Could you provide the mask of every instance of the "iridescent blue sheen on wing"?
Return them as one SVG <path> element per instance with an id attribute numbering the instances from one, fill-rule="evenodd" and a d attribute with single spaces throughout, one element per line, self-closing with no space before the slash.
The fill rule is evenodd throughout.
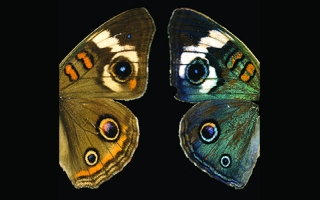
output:
<path id="1" fill-rule="evenodd" d="M 206 16 L 190 9 L 178 9 L 174 11 L 169 24 L 168 30 L 171 52 L 171 84 L 177 88 L 176 98 L 183 101 L 190 102 L 196 102 L 215 99 L 231 99 L 254 100 L 259 100 L 260 96 L 260 63 L 245 45 L 235 36 L 226 29 Z M 194 84 L 188 77 L 188 71 L 183 69 L 188 67 L 192 61 L 193 56 L 196 58 L 202 57 L 207 63 L 212 73 L 206 79 L 202 84 Z"/>
<path id="2" fill-rule="evenodd" d="M 182 148 L 189 159 L 197 166 L 213 177 L 227 184 L 237 188 L 243 188 L 246 184 L 251 174 L 259 155 L 260 143 L 260 132 L 259 128 L 260 124 L 259 114 L 257 105 L 250 101 L 224 100 L 219 100 L 215 101 L 208 101 L 199 103 L 194 106 L 186 113 L 181 122 L 180 127 L 180 139 Z M 203 140 L 199 135 L 199 131 L 203 122 L 214 121 L 219 127 L 219 139 L 209 143 Z M 227 168 L 222 165 L 220 160 L 223 155 L 229 155 L 232 161 L 231 165 Z"/>
<path id="3" fill-rule="evenodd" d="M 260 63 L 251 52 L 237 37 L 213 20 L 201 13 L 187 8 L 175 9 L 171 17 L 168 28 L 171 60 L 171 85 L 177 88 L 177 93 L 175 97 L 179 100 L 197 104 L 190 109 L 181 120 L 179 134 L 181 147 L 188 158 L 199 168 L 214 178 L 237 189 L 244 188 L 250 177 L 260 153 L 260 119 L 257 105 L 250 101 L 260 101 Z"/>

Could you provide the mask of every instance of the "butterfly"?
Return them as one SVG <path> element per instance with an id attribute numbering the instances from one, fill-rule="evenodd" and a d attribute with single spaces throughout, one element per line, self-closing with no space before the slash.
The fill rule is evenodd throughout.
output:
<path id="1" fill-rule="evenodd" d="M 187 8 L 180 8 L 173 11 L 168 27 L 170 51 L 170 74 L 171 85 L 178 89 L 175 98 L 178 100 L 195 104 L 186 113 L 180 121 L 179 130 L 180 144 L 186 156 L 192 163 L 210 176 L 236 189 L 244 188 L 250 177 L 260 154 L 260 125 L 259 106 L 256 102 L 260 100 L 260 63 L 248 48 L 235 36 L 225 28 L 207 16 L 197 11 Z"/>
<path id="2" fill-rule="evenodd" d="M 130 161 L 138 145 L 139 135 L 139 127 L 138 120 L 128 108 L 114 100 L 131 100 L 139 98 L 145 93 L 148 79 L 148 58 L 151 45 L 156 28 L 152 17 L 145 8 L 136 8 L 124 12 L 110 19 L 95 30 L 76 46 L 62 61 L 59 65 L 59 163 L 75 188 L 96 188 L 122 170 Z"/>

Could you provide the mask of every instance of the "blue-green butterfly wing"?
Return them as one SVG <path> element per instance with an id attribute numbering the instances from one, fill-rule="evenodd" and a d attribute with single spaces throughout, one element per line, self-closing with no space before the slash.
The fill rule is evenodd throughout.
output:
<path id="1" fill-rule="evenodd" d="M 226 29 L 208 17 L 196 11 L 189 9 L 176 9 L 172 14 L 168 28 L 169 41 L 171 52 L 171 85 L 177 88 L 176 98 L 183 101 L 190 102 L 197 102 L 206 100 L 221 99 L 230 99 L 259 100 L 260 94 L 260 63 L 245 45 L 235 36 Z"/>
<path id="2" fill-rule="evenodd" d="M 182 149 L 190 160 L 203 171 L 226 184 L 239 189 L 243 188 L 248 181 L 260 153 L 260 121 L 258 105 L 250 101 L 259 101 L 260 95 L 260 63 L 246 46 L 239 39 L 226 29 L 202 13 L 186 8 L 175 9 L 172 15 L 168 27 L 171 61 L 171 85 L 177 89 L 176 97 L 178 100 L 197 104 L 189 110 L 181 120 L 179 134 Z"/>
<path id="3" fill-rule="evenodd" d="M 215 101 L 207 101 L 196 104 L 185 114 L 180 124 L 180 142 L 187 157 L 198 167 L 211 176 L 229 185 L 239 189 L 244 187 L 248 181 L 253 169 L 260 154 L 260 119 L 258 111 L 258 106 L 254 103 L 250 101 L 224 100 L 217 100 Z"/>

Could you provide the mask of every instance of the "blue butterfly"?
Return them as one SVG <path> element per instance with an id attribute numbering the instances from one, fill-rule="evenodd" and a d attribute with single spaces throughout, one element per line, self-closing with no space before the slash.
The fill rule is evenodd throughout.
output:
<path id="1" fill-rule="evenodd" d="M 192 103 L 196 103 L 181 119 L 179 131 L 180 144 L 186 156 L 199 168 L 210 176 L 224 183 L 237 189 L 242 189 L 247 184 L 260 153 L 260 125 L 259 106 L 252 101 L 259 101 L 260 95 L 260 63 L 246 46 L 236 36 L 204 14 L 188 8 L 175 9 L 172 15 L 168 27 L 171 61 L 171 85 L 178 89 L 175 98 L 181 101 Z"/>

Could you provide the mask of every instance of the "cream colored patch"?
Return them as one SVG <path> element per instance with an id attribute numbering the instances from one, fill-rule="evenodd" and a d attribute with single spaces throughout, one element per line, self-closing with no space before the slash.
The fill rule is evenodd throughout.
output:
<path id="1" fill-rule="evenodd" d="M 203 58 L 201 59 L 206 59 L 204 53 L 187 52 L 183 52 L 181 55 L 180 59 L 181 63 L 179 70 L 179 75 L 181 79 L 185 79 L 186 67 L 191 61 L 198 57 Z M 191 45 L 190 48 L 188 47 L 184 48 L 186 49 L 193 49 Z"/>
<path id="2" fill-rule="evenodd" d="M 187 46 L 183 47 L 184 51 L 181 55 L 180 60 L 180 62 L 179 75 L 181 79 L 185 79 L 186 69 L 187 65 L 193 60 L 198 57 L 208 61 L 206 62 L 209 63 L 209 62 L 206 58 L 206 53 L 208 53 L 208 48 L 211 47 L 217 48 L 221 48 L 230 40 L 227 36 L 216 30 L 211 30 L 208 36 L 206 37 L 201 38 L 198 44 L 198 46 Z M 218 81 L 218 77 L 214 66 L 209 65 L 209 74 L 205 81 L 199 86 L 201 87 L 199 90 L 200 93 L 208 93 L 212 88 L 216 86 Z"/>
<path id="3" fill-rule="evenodd" d="M 125 45 L 124 46 L 118 45 L 114 45 L 112 48 L 111 52 L 118 52 L 122 51 L 135 50 L 135 46 Z"/>
<path id="4" fill-rule="evenodd" d="M 127 84 L 122 84 L 118 82 L 117 82 L 113 79 L 111 74 L 109 73 L 109 69 L 110 65 L 108 64 L 104 66 L 103 76 L 102 80 L 104 85 L 111 89 L 112 91 L 117 92 L 130 92 L 130 89 Z M 120 56 L 125 57 L 129 60 L 131 61 L 131 65 L 133 65 L 133 72 L 132 76 L 137 76 L 139 68 L 138 63 L 139 59 L 138 55 L 136 51 L 123 51 L 115 54 L 113 58 L 110 60 L 113 60 Z"/>
<path id="5" fill-rule="evenodd" d="M 222 48 L 229 40 L 225 35 L 220 32 L 216 30 L 212 30 L 210 31 L 209 32 L 209 37 L 204 37 L 200 39 L 199 45 L 204 45 L 208 47 Z"/>
<path id="6" fill-rule="evenodd" d="M 105 30 L 100 33 L 94 36 L 93 37 L 92 41 L 100 48 L 111 48 L 111 52 L 118 52 L 122 51 L 135 50 L 135 46 L 128 45 L 124 45 L 124 46 L 119 45 L 119 39 L 115 36 L 111 37 L 110 32 L 106 30 Z"/>
<path id="7" fill-rule="evenodd" d="M 114 37 L 110 37 L 110 32 L 106 30 L 103 31 L 95 36 L 92 40 L 99 48 L 104 48 L 109 47 L 115 45 L 119 43 L 119 41 L 118 39 Z"/>
<path id="8" fill-rule="evenodd" d="M 101 32 L 97 32 L 95 33 L 87 39 L 87 41 L 91 41 L 92 40 L 93 42 L 93 39 L 95 43 L 99 43 L 98 42 L 103 40 L 105 38 L 109 38 L 110 36 L 110 32 L 108 30 L 104 30 Z"/>
<path id="9" fill-rule="evenodd" d="M 201 94 L 202 93 L 208 93 L 213 87 L 217 85 L 218 79 L 215 68 L 211 66 L 209 68 L 209 74 L 205 81 L 201 84 L 201 89 L 199 90 Z"/>
<path id="10" fill-rule="evenodd" d="M 187 46 L 183 47 L 184 51 L 189 52 L 204 53 L 208 53 L 207 46 L 201 45 L 197 46 Z"/>
<path id="11" fill-rule="evenodd" d="M 198 57 L 204 59 L 205 61 L 206 59 L 209 64 L 209 61 L 204 57 L 207 56 L 203 53 L 185 52 L 182 52 L 180 60 L 181 60 L 181 64 L 179 70 L 179 75 L 181 79 L 185 79 L 186 69 L 187 65 L 193 60 Z M 213 66 L 209 66 L 209 74 L 205 81 L 201 84 L 201 88 L 199 90 L 200 93 L 208 93 L 211 89 L 212 88 L 217 85 L 218 79 L 215 68 Z M 187 47 L 184 49 L 195 49 L 195 47 L 191 46 Z M 202 47 L 198 49 L 203 51 L 201 52 L 205 52 Z"/>
<path id="12" fill-rule="evenodd" d="M 135 50 L 135 46 L 129 45 L 123 45 L 123 46 L 119 44 L 120 42 L 117 36 L 122 34 L 116 34 L 118 35 L 111 36 L 109 30 L 105 30 L 93 36 L 92 37 L 92 41 L 100 48 L 111 48 L 110 52 L 115 53 L 116 53 L 112 58 L 110 62 L 111 63 L 117 58 L 121 56 L 127 58 L 131 65 L 133 65 L 133 72 L 132 76 L 137 76 L 139 68 L 138 64 L 139 60 L 138 54 Z M 117 82 L 113 79 L 111 73 L 110 75 L 109 70 L 110 64 L 106 64 L 104 67 L 103 76 L 102 80 L 104 85 L 106 86 L 115 92 L 130 92 L 130 84 L 122 84 Z"/>

